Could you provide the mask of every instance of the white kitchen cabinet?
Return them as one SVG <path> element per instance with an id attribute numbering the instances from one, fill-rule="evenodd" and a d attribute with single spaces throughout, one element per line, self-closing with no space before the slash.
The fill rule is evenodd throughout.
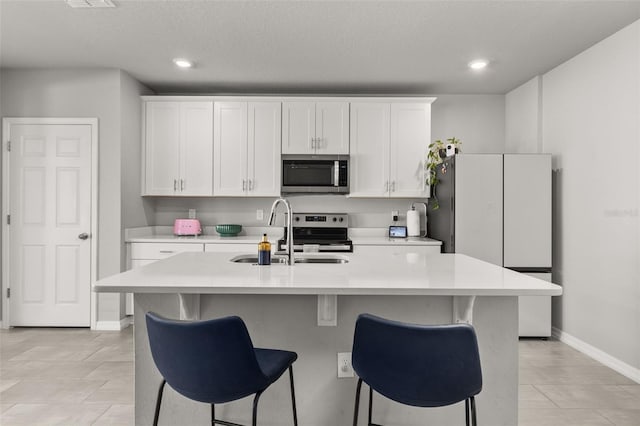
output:
<path id="1" fill-rule="evenodd" d="M 306 100 L 304 101 L 289 101 L 283 102 L 282 135 L 282 154 L 349 154 L 349 102 L 337 100 L 333 101 L 324 101 Z"/>
<path id="2" fill-rule="evenodd" d="M 200 243 L 130 243 L 128 249 L 128 261 L 129 269 L 133 269 L 141 267 L 182 252 L 202 252 L 204 249 L 204 244 Z M 127 315 L 133 315 L 133 295 L 127 292 L 126 299 L 126 304 L 125 311 Z"/>
<path id="3" fill-rule="evenodd" d="M 205 252 L 219 252 L 240 253 L 247 254 L 254 253 L 257 255 L 258 242 L 261 240 L 261 236 L 256 236 L 256 240 L 255 244 L 247 243 L 218 243 L 205 244 Z"/>
<path id="4" fill-rule="evenodd" d="M 428 196 L 428 188 L 425 182 L 424 164 L 430 139 L 430 109 L 431 100 L 422 102 L 351 102 L 350 142 L 351 175 L 350 186 L 350 197 L 405 198 L 422 198 Z"/>
<path id="5" fill-rule="evenodd" d="M 204 243 L 188 242 L 183 243 L 131 243 L 130 252 L 131 260 L 158 260 L 166 258 L 182 252 L 202 252 L 204 249 Z"/>
<path id="6" fill-rule="evenodd" d="M 367 102 L 357 103 L 351 102 L 350 133 L 350 197 L 388 197 L 389 163 L 388 155 L 390 138 L 390 104 L 385 102 L 379 103 Z"/>
<path id="7" fill-rule="evenodd" d="M 431 103 L 391 103 L 391 127 L 389 151 L 389 173 L 390 197 L 404 198 L 427 197 L 428 193 L 425 178 L 425 167 L 426 155 L 431 136 Z"/>
<path id="8" fill-rule="evenodd" d="M 281 102 L 258 102 L 228 101 L 214 103 L 214 181 L 213 195 L 218 196 L 280 196 L 281 152 Z"/>
<path id="9" fill-rule="evenodd" d="M 209 101 L 173 101 L 149 100 L 144 103 L 145 113 L 144 138 L 143 195 L 211 196 L 213 181 L 212 177 L 213 155 L 213 103 Z"/>

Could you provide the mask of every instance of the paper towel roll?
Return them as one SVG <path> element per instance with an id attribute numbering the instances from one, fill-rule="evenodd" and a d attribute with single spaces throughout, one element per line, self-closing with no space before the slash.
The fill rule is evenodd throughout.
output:
<path id="1" fill-rule="evenodd" d="M 420 216 L 418 210 L 408 210 L 407 213 L 407 236 L 420 236 Z"/>

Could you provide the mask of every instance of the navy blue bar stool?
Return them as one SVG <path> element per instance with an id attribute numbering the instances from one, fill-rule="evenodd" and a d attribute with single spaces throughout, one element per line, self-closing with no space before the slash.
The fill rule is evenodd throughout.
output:
<path id="1" fill-rule="evenodd" d="M 254 348 L 245 324 L 242 319 L 236 316 L 200 321 L 181 321 L 164 318 L 152 312 L 147 312 L 146 319 L 148 336 L 153 359 L 163 379 L 158 391 L 153 426 L 158 424 L 163 391 L 166 383 L 183 396 L 193 400 L 211 404 L 211 425 L 242 426 L 235 423 L 215 419 L 215 404 L 225 403 L 255 394 L 253 405 L 252 426 L 256 426 L 258 401 L 262 393 L 288 369 L 289 373 L 293 411 L 293 424 L 297 426 L 297 419 L 292 364 L 297 358 L 297 353 L 283 350 Z"/>
<path id="2" fill-rule="evenodd" d="M 467 426 L 471 417 L 474 426 L 476 425 L 476 410 L 474 397 L 482 390 L 482 377 L 477 340 L 474 328 L 467 324 L 437 325 L 433 326 L 403 323 L 389 320 L 368 314 L 361 314 L 356 321 L 352 355 L 352 365 L 359 378 L 357 385 L 353 426 L 357 426 L 361 386 L 363 381 L 369 386 L 368 426 L 381 426 L 372 422 L 372 399 L 373 390 L 390 399 L 406 405 L 421 407 L 439 407 L 465 401 L 465 414 Z"/>

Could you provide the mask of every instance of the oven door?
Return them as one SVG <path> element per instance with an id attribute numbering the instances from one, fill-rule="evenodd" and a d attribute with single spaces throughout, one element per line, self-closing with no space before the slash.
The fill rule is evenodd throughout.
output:
<path id="1" fill-rule="evenodd" d="M 315 155 L 303 156 L 282 155 L 282 184 L 281 189 L 282 193 L 348 193 L 348 160 L 342 156 L 325 156 Z"/>

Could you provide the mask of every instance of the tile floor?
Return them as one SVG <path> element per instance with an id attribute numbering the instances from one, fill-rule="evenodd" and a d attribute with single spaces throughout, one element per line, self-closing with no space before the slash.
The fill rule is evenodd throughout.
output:
<path id="1" fill-rule="evenodd" d="M 131 327 L 121 332 L 93 332 L 87 329 L 56 329 L 16 328 L 8 330 L 0 330 L 0 425 L 133 425 L 134 405 L 133 333 Z"/>
<path id="2" fill-rule="evenodd" d="M 521 340 L 519 344 L 520 355 L 519 426 L 640 426 L 640 385 L 566 345 L 557 341 Z"/>
<path id="3" fill-rule="evenodd" d="M 0 425 L 133 425 L 133 340 L 131 328 L 121 332 L 94 332 L 84 329 L 18 329 L 0 330 Z M 520 342 L 520 389 L 519 426 L 640 426 L 640 385 L 630 380 L 558 341 L 524 340 Z"/>

